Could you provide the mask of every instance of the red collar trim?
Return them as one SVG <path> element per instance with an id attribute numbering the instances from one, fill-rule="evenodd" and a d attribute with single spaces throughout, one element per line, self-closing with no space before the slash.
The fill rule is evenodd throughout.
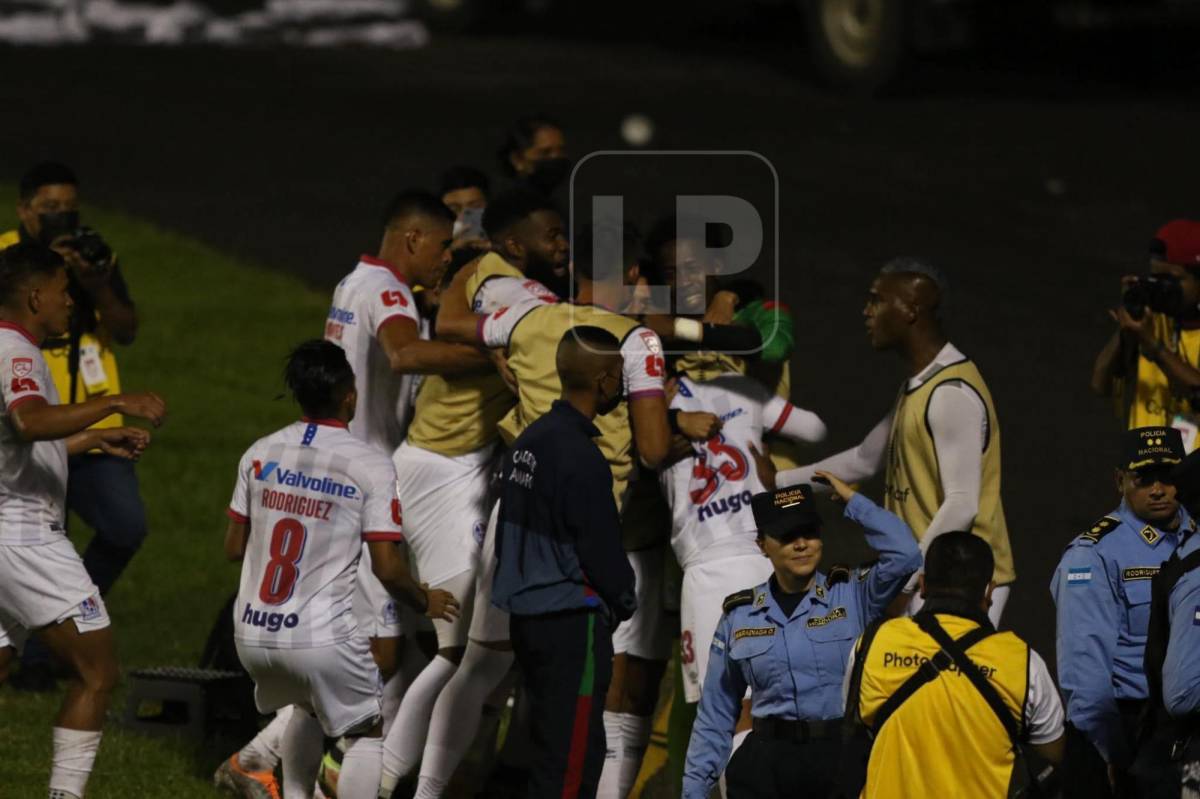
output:
<path id="1" fill-rule="evenodd" d="M 38 341 L 34 337 L 26 328 L 14 322 L 6 321 L 0 321 L 0 329 L 8 329 L 16 331 L 25 337 L 29 342 L 35 346 L 40 346 Z"/>
<path id="2" fill-rule="evenodd" d="M 387 261 L 368 254 L 362 254 L 360 257 L 360 262 L 372 266 L 385 268 L 392 272 L 398 279 L 406 285 L 410 285 L 408 279 L 400 272 L 396 266 Z"/>
<path id="3" fill-rule="evenodd" d="M 302 417 L 302 421 L 309 424 L 314 424 L 339 428 L 348 429 L 348 425 L 340 420 L 328 418 L 310 418 L 306 416 Z"/>

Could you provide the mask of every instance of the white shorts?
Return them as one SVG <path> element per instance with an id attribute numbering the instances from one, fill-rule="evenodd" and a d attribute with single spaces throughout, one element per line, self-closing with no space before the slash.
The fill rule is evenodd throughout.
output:
<path id="1" fill-rule="evenodd" d="M 491 603 L 492 588 L 496 567 L 495 542 L 497 531 L 499 508 L 499 501 L 496 501 L 491 509 L 480 554 L 480 564 L 476 577 L 474 607 L 469 630 L 469 638 L 480 643 L 506 642 L 510 640 L 509 623 L 509 614 Z"/>
<path id="2" fill-rule="evenodd" d="M 493 454 L 491 445 L 461 456 L 449 457 L 405 443 L 396 450 L 393 459 L 397 475 L 397 490 L 402 514 L 404 535 L 414 556 L 414 570 L 421 582 L 437 585 L 476 567 L 484 533 L 488 511 L 486 504 Z"/>
<path id="3" fill-rule="evenodd" d="M 353 604 L 354 614 L 360 631 L 369 638 L 400 638 L 405 632 L 402 609 L 397 601 L 373 574 L 368 545 L 364 544 L 357 569 L 355 594 Z"/>
<path id="4" fill-rule="evenodd" d="M 269 648 L 235 642 L 239 658 L 255 683 L 255 701 L 260 712 L 267 714 L 292 703 L 315 714 L 327 736 L 338 737 L 368 726 L 381 715 L 381 677 L 371 654 L 368 638 L 359 634 L 347 640 L 330 646 L 297 649 Z"/>
<path id="5" fill-rule="evenodd" d="M 29 632 L 71 619 L 80 633 L 106 628 L 111 625 L 105 604 L 70 540 L 64 537 L 51 543 L 28 546 L 0 545 L 0 646 L 21 647 Z"/>
<path id="6" fill-rule="evenodd" d="M 756 586 L 766 581 L 773 572 L 770 561 L 763 555 L 746 555 L 722 558 L 693 565 L 684 571 L 681 599 L 681 658 L 685 699 L 691 704 L 699 701 L 714 635 L 723 613 L 723 600 L 731 594 Z"/>
<path id="7" fill-rule="evenodd" d="M 664 582 L 663 578 L 667 546 L 665 542 L 650 548 L 626 553 L 635 575 L 637 609 L 630 619 L 619 624 L 612 636 L 614 654 L 626 654 L 645 659 L 665 661 L 670 657 L 671 638 L 669 621 L 663 603 Z"/>

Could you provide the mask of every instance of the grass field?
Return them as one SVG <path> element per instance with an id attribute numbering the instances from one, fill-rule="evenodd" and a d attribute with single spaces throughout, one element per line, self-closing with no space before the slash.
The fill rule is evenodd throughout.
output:
<path id="1" fill-rule="evenodd" d="M 280 400 L 282 359 L 292 344 L 320 334 L 329 299 L 280 274 L 228 257 L 207 246 L 118 214 L 87 208 L 86 220 L 114 243 L 139 310 L 141 326 L 137 342 L 119 353 L 123 386 L 128 390 L 154 389 L 167 399 L 169 416 L 137 469 L 151 525 L 149 539 L 107 599 L 116 634 L 122 670 L 155 665 L 195 665 L 214 617 L 238 580 L 238 568 L 224 561 L 221 550 L 227 504 L 238 457 L 254 439 L 285 424 L 297 414 L 290 400 Z M 195 744 L 134 734 L 109 723 L 89 787 L 88 797 L 210 797 L 217 795 L 208 780 L 220 757 L 220 749 L 198 750 Z M 51 754 L 50 728 L 61 695 L 31 697 L 0 686 L 0 798 L 9 799 L 44 798 Z M 91 535 L 77 519 L 69 524 L 77 544 Z M 114 699 L 113 716 L 124 707 L 124 684 Z M 11 187 L 0 186 L 0 196 L 16 196 Z"/>

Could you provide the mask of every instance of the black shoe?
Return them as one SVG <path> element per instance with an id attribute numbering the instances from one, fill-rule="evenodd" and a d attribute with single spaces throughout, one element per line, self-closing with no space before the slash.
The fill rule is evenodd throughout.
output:
<path id="1" fill-rule="evenodd" d="M 15 690 L 28 693 L 49 693 L 57 690 L 57 681 L 47 666 L 35 667 L 24 667 L 14 676 L 9 678 L 8 682 Z"/>

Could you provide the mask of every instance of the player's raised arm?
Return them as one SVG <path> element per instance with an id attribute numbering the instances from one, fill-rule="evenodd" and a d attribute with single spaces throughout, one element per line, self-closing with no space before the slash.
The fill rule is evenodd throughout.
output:
<path id="1" fill-rule="evenodd" d="M 487 355 L 475 347 L 443 341 L 430 341 L 421 339 L 417 323 L 405 317 L 396 317 L 384 322 L 377 332 L 377 338 L 387 357 L 392 371 L 403 374 L 455 374 L 491 368 L 491 361 Z"/>

